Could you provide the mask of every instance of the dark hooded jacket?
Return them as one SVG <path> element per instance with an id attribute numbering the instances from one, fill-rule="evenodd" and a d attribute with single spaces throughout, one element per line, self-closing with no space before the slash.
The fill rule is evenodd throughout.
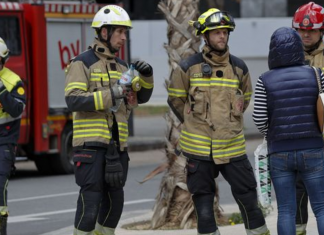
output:
<path id="1" fill-rule="evenodd" d="M 273 34 L 271 38 L 269 55 L 268 59 L 269 71 L 262 75 L 260 79 L 262 80 L 267 97 L 268 125 L 268 147 L 269 153 L 297 150 L 323 147 L 323 139 L 317 123 L 316 108 L 316 102 L 318 95 L 318 87 L 316 77 L 313 68 L 304 64 L 304 53 L 302 41 L 298 33 L 293 29 L 287 27 L 283 27 L 276 30 Z"/>

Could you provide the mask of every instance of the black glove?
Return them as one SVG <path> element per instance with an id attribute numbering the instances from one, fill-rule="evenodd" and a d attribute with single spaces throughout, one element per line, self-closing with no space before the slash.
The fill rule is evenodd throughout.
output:
<path id="1" fill-rule="evenodd" d="M 123 187 L 123 169 L 120 161 L 120 157 L 116 148 L 115 144 L 109 144 L 108 148 L 107 149 L 106 157 L 105 176 L 105 181 L 112 187 L 119 188 Z"/>
<path id="2" fill-rule="evenodd" d="M 147 63 L 144 61 L 138 60 L 140 61 L 136 61 L 134 64 L 136 70 L 143 75 L 147 76 L 151 76 L 153 74 L 153 70 L 151 66 Z"/>

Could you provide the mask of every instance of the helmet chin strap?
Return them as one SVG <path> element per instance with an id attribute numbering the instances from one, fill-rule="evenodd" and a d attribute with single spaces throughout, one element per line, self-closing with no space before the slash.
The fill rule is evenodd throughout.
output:
<path id="1" fill-rule="evenodd" d="M 99 32 L 98 35 L 99 40 L 107 44 L 107 46 L 110 51 L 110 52 L 114 54 L 118 52 L 119 51 L 114 48 L 113 48 L 110 41 L 113 33 L 115 29 L 113 26 L 102 26 L 105 27 L 107 29 L 108 33 L 107 39 L 104 39 Z"/>

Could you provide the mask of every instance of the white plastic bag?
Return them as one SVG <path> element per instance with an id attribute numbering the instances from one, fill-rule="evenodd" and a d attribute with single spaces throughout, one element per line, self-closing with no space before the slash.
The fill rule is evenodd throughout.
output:
<path id="1" fill-rule="evenodd" d="M 255 158 L 255 175 L 257 183 L 257 188 L 258 198 L 261 205 L 265 208 L 271 207 L 271 183 L 268 159 L 267 141 L 263 139 L 263 143 L 258 146 L 254 152 Z"/>

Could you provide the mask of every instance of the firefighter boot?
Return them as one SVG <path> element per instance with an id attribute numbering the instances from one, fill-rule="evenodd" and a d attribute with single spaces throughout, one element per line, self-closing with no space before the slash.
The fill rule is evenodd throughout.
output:
<path id="1" fill-rule="evenodd" d="M 255 229 L 249 230 L 251 229 L 246 229 L 246 234 L 249 235 L 270 235 L 270 231 L 268 229 L 266 225 L 264 225 L 260 227 Z"/>
<path id="2" fill-rule="evenodd" d="M 296 235 L 306 235 L 306 224 L 296 224 Z"/>
<path id="3" fill-rule="evenodd" d="M 1 215 L 0 218 L 0 235 L 7 235 L 7 223 L 8 215 Z"/>
<path id="4" fill-rule="evenodd" d="M 217 231 L 213 233 L 204 234 L 198 233 L 198 235 L 220 235 L 220 234 L 219 230 L 215 230 Z"/>
<path id="5" fill-rule="evenodd" d="M 115 235 L 115 229 L 113 228 L 105 227 L 101 225 L 97 222 L 95 228 L 95 235 Z"/>

